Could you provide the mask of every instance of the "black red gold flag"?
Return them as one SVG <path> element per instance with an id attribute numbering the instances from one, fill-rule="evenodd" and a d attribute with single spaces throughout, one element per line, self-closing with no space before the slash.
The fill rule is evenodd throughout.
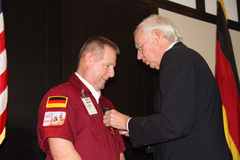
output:
<path id="1" fill-rule="evenodd" d="M 232 44 L 228 28 L 228 23 L 225 9 L 223 0 L 217 0 L 217 28 L 216 51 L 216 64 L 215 77 L 220 89 L 222 100 L 223 115 L 224 125 L 224 129 L 227 142 L 233 156 L 233 160 L 240 160 L 240 99 L 239 79 L 238 77 L 236 65 L 233 51 Z"/>

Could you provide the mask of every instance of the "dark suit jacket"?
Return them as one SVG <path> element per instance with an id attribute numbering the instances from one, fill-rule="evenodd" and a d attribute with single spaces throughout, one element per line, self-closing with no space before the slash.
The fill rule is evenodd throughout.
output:
<path id="1" fill-rule="evenodd" d="M 231 160 L 231 154 L 229 150 L 225 139 L 223 126 L 221 97 L 218 86 L 212 73 L 204 59 L 195 51 L 186 47 L 183 43 L 179 42 L 172 47 L 172 48 L 165 52 L 161 61 L 159 72 L 157 92 L 155 99 L 155 114 L 147 117 L 133 117 L 129 122 L 130 139 L 134 147 L 151 145 L 155 145 L 155 160 Z"/>

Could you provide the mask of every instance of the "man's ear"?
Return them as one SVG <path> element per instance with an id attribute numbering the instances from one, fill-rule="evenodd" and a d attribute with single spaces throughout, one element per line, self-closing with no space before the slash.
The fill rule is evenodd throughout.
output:
<path id="1" fill-rule="evenodd" d="M 155 29 L 152 31 L 153 35 L 153 41 L 157 43 L 160 41 L 163 36 L 163 33 L 156 29 Z"/>
<path id="2" fill-rule="evenodd" d="M 86 53 L 86 55 L 84 57 L 84 62 L 86 66 L 91 66 L 89 65 L 93 64 L 94 60 L 94 55 L 90 52 Z"/>

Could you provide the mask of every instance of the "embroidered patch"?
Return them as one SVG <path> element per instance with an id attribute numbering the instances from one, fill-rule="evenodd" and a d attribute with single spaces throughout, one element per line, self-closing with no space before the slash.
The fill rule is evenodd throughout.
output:
<path id="1" fill-rule="evenodd" d="M 48 97 L 48 99 L 47 103 L 46 108 L 54 108 L 58 107 L 62 108 L 66 108 L 68 97 L 58 96 L 51 96 L 53 97 Z"/>
<path id="2" fill-rule="evenodd" d="M 55 112 L 45 112 L 43 123 L 43 126 L 62 126 L 64 124 L 66 117 L 66 112 L 57 111 Z"/>

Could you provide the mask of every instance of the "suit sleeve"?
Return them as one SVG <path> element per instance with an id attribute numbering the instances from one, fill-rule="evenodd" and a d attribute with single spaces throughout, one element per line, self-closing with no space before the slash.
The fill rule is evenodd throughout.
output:
<path id="1" fill-rule="evenodd" d="M 194 87 L 196 82 L 195 77 L 195 69 L 192 62 L 189 58 L 175 52 L 167 55 L 161 62 L 161 66 L 159 72 L 158 85 L 156 97 L 156 104 L 157 113 L 153 115 L 146 117 L 133 117 L 129 122 L 129 126 L 130 138 L 134 148 L 136 147 L 154 144 L 157 143 L 165 142 L 180 138 L 187 135 L 190 132 L 193 125 L 194 111 Z"/>

